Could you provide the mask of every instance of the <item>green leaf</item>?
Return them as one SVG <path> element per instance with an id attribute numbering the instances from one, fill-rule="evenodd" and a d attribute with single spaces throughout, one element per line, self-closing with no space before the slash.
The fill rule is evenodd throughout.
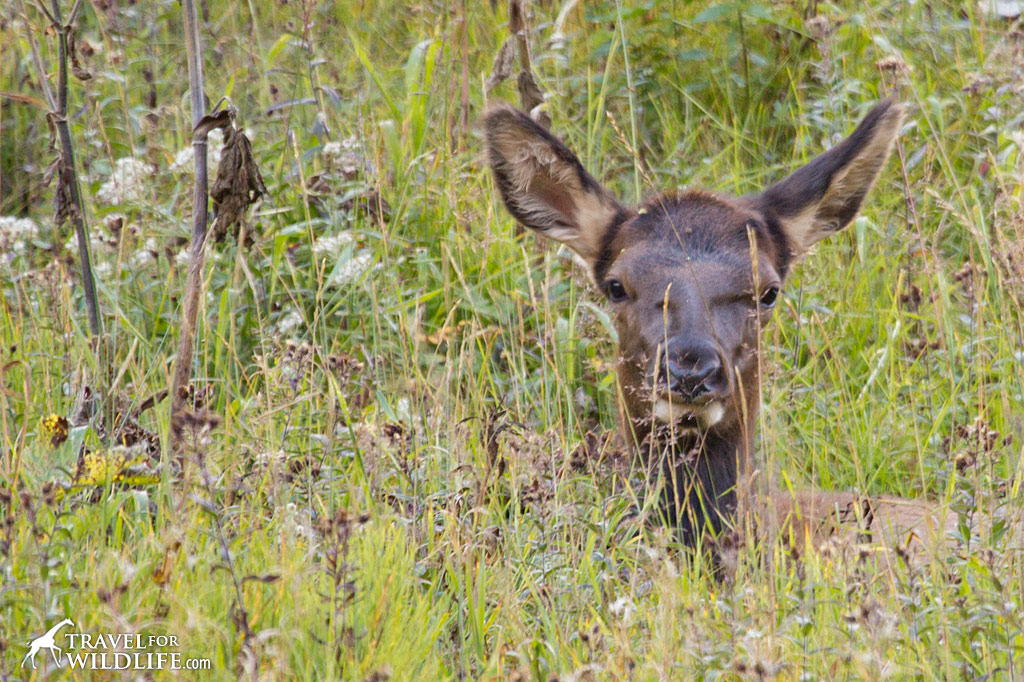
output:
<path id="1" fill-rule="evenodd" d="M 700 49 L 690 49 L 677 53 L 676 58 L 682 61 L 703 61 L 708 59 L 709 54 L 706 50 Z"/>
<path id="2" fill-rule="evenodd" d="M 691 21 L 691 23 L 707 23 L 715 21 L 731 13 L 734 9 L 733 5 L 725 4 L 719 4 L 717 5 L 711 5 L 696 15 Z"/>
<path id="3" fill-rule="evenodd" d="M 267 52 L 266 57 L 266 63 L 269 65 L 273 63 L 284 47 L 290 43 L 293 37 L 290 33 L 284 33 L 274 43 Z"/>
<path id="4" fill-rule="evenodd" d="M 380 76 L 374 67 L 364 47 L 354 32 L 350 28 L 346 28 L 355 53 L 360 62 L 369 74 L 384 98 L 395 120 L 403 120 L 398 108 L 394 101 L 388 92 Z"/>

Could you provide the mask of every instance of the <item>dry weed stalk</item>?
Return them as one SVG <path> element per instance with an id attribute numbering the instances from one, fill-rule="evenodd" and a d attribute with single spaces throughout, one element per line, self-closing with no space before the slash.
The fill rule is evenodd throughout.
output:
<path id="1" fill-rule="evenodd" d="M 253 157 L 251 141 L 235 125 L 235 112 L 229 101 L 225 109 L 207 114 L 202 63 L 202 49 L 194 0 L 184 0 L 183 8 L 189 67 L 190 94 L 193 123 L 192 141 L 194 162 L 193 223 L 189 269 L 186 281 L 182 321 L 175 368 L 171 385 L 172 415 L 186 407 L 201 290 L 210 194 L 208 188 L 207 139 L 209 132 L 218 128 L 226 130 L 222 158 L 213 190 L 213 199 L 217 208 L 217 216 L 212 227 L 215 239 L 221 242 L 230 226 L 243 224 L 246 209 L 267 192 L 263 179 Z M 243 245 L 245 230 L 241 229 L 238 238 L 239 246 Z M 172 437 L 172 445 L 177 451 L 183 445 Z"/>
<path id="2" fill-rule="evenodd" d="M 492 67 L 492 71 L 486 83 L 486 89 L 488 93 L 511 76 L 515 60 L 518 56 L 519 66 L 517 81 L 521 109 L 529 113 L 531 117 L 546 128 L 550 127 L 551 119 L 544 107 L 545 95 L 536 78 L 533 71 L 529 42 L 529 31 L 526 21 L 528 8 L 528 0 L 509 0 L 509 20 L 508 27 L 510 35 L 499 50 Z"/>
<path id="3" fill-rule="evenodd" d="M 59 154 L 47 172 L 47 181 L 56 173 L 58 181 L 54 196 L 54 230 L 58 230 L 69 219 L 75 230 L 82 273 L 82 281 L 90 332 L 94 339 L 101 338 L 102 328 L 89 249 L 89 241 L 75 163 L 74 152 L 68 119 L 69 84 L 68 79 L 68 61 L 70 56 L 74 75 L 81 80 L 91 79 L 91 74 L 80 66 L 74 46 L 73 27 L 83 2 L 76 0 L 64 22 L 59 0 L 51 0 L 51 8 L 47 9 L 42 1 L 35 6 L 45 15 L 58 39 L 58 80 L 56 94 L 51 87 L 33 34 L 28 32 L 28 39 L 45 103 L 34 98 L 8 93 L 4 95 L 21 102 L 33 104 L 47 111 L 46 117 L 51 133 L 50 151 L 55 151 L 59 143 Z M 27 21 L 28 15 L 24 0 L 21 1 L 21 10 Z"/>
<path id="4" fill-rule="evenodd" d="M 192 141 L 194 162 L 193 213 L 193 226 L 191 238 L 191 254 L 187 278 L 182 320 L 175 369 L 171 386 L 172 416 L 184 407 L 184 389 L 188 382 L 192 361 L 192 355 L 202 276 L 204 249 L 207 234 L 208 200 L 207 135 L 211 127 L 201 125 L 206 115 L 202 53 L 197 13 L 194 0 L 183 0 L 182 5 L 187 51 L 191 106 L 193 125 Z M 182 447 L 181 440 L 172 436 L 172 446 L 176 451 Z"/>

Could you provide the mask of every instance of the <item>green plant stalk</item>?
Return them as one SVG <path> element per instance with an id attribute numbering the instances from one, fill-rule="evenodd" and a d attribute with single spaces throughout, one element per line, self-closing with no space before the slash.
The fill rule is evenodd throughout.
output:
<path id="1" fill-rule="evenodd" d="M 626 77 L 630 119 L 630 144 L 637 153 L 633 161 L 634 200 L 639 202 L 642 197 L 640 178 L 641 174 L 641 160 L 639 154 L 636 113 L 637 107 L 635 97 L 635 86 L 629 59 L 629 53 L 625 30 L 622 18 L 622 8 L 621 3 L 616 1 L 617 28 L 622 40 L 623 64 Z"/>

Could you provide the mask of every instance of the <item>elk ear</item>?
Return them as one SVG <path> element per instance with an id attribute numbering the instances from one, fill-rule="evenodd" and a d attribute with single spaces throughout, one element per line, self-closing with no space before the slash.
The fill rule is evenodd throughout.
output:
<path id="1" fill-rule="evenodd" d="M 798 256 L 807 251 L 813 244 L 848 225 L 856 215 L 890 154 L 903 118 L 903 107 L 890 98 L 875 106 L 851 134 L 839 144 L 808 163 L 783 180 L 768 188 L 761 196 L 762 207 L 767 214 L 777 220 L 793 255 Z"/>
<path id="2" fill-rule="evenodd" d="M 559 140 L 525 114 L 506 105 L 493 108 L 486 114 L 484 121 L 488 160 L 503 200 L 509 212 L 521 223 L 547 237 L 567 245 L 593 267 L 601 256 L 605 234 L 625 217 L 624 209 L 583 167 L 576 155 Z"/>

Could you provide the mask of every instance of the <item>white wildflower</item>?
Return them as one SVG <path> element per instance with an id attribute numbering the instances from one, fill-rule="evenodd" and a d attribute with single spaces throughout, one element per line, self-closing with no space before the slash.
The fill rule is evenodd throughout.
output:
<path id="1" fill-rule="evenodd" d="M 322 148 L 322 153 L 328 165 L 346 176 L 353 177 L 358 173 L 362 166 L 362 158 L 358 152 L 359 142 L 354 136 L 338 141 L 327 142 Z"/>
<path id="2" fill-rule="evenodd" d="M 1024 152 L 1024 131 L 1014 131 L 1009 134 L 1010 143 L 1017 147 L 1018 151 Z"/>
<path id="3" fill-rule="evenodd" d="M 567 682 L 595 682 L 598 678 L 598 673 L 602 673 L 603 669 L 600 665 L 594 664 L 587 664 L 575 670 L 563 678 Z"/>
<path id="4" fill-rule="evenodd" d="M 359 146 L 358 141 L 355 137 L 351 137 L 338 141 L 332 141 L 325 143 L 322 149 L 322 153 L 331 160 L 333 160 L 345 153 L 357 150 Z"/>
<path id="5" fill-rule="evenodd" d="M 266 451 L 255 454 L 255 464 L 258 469 L 277 468 L 283 463 L 286 458 L 284 450 L 280 450 L 274 451 Z"/>
<path id="6" fill-rule="evenodd" d="M 129 580 L 137 574 L 138 570 L 137 565 L 129 560 L 128 558 L 122 556 L 117 559 L 122 577 Z M 136 491 L 140 493 L 145 491 Z"/>
<path id="7" fill-rule="evenodd" d="M 194 157 L 194 151 L 192 147 L 188 146 L 178 151 L 170 167 L 171 172 L 180 172 L 191 171 Z"/>
<path id="8" fill-rule="evenodd" d="M 311 540 L 315 538 L 312 526 L 312 519 L 308 510 L 298 508 L 297 504 L 289 502 L 283 507 L 279 508 L 277 514 L 282 531 L 284 534 L 296 539 L 305 540 Z"/>
<path id="9" fill-rule="evenodd" d="M 113 264 L 107 261 L 93 263 L 93 272 L 95 276 L 101 279 L 105 279 L 109 278 L 113 271 Z"/>
<path id="10" fill-rule="evenodd" d="M 153 170 L 152 165 L 133 157 L 125 157 L 117 160 L 110 176 L 97 191 L 97 197 L 101 202 L 112 205 L 120 205 L 127 202 L 138 202 L 143 198 L 146 182 L 152 174 Z"/>
<path id="11" fill-rule="evenodd" d="M 410 401 L 407 397 L 401 397 L 395 406 L 395 415 L 399 421 L 408 424 L 413 422 L 413 418 Z"/>
<path id="12" fill-rule="evenodd" d="M 101 253 L 106 247 L 116 249 L 117 243 L 103 228 L 97 225 L 93 225 L 89 232 L 89 242 L 91 253 Z M 73 238 L 75 248 L 77 248 L 77 238 Z"/>
<path id="13" fill-rule="evenodd" d="M 286 335 L 301 325 L 302 325 L 303 321 L 302 315 L 296 310 L 292 310 L 279 320 L 275 326 L 276 328 L 276 332 L 281 335 Z"/>
<path id="14" fill-rule="evenodd" d="M 175 263 L 180 266 L 187 266 L 191 261 L 191 255 L 189 247 L 185 247 L 178 252 L 175 257 Z"/>
<path id="15" fill-rule="evenodd" d="M 224 138 L 223 131 L 218 128 L 209 132 L 207 138 L 207 156 L 208 174 L 214 175 L 221 160 Z M 193 173 L 194 157 L 194 150 L 191 143 L 177 152 L 170 168 L 171 172 L 182 173 Z"/>
<path id="16" fill-rule="evenodd" d="M 621 597 L 609 605 L 609 612 L 615 617 L 621 620 L 624 625 L 629 625 L 635 612 L 635 606 L 632 601 L 625 597 Z"/>
<path id="17" fill-rule="evenodd" d="M 104 223 L 109 230 L 112 231 L 119 230 L 127 221 L 126 217 L 123 213 L 117 212 L 113 212 L 104 217 Z"/>
<path id="18" fill-rule="evenodd" d="M 156 259 L 158 249 L 156 239 L 151 237 L 147 239 L 143 246 L 137 250 L 130 256 L 129 261 L 130 267 L 137 269 L 143 267 Z"/>
<path id="19" fill-rule="evenodd" d="M 134 270 L 141 269 L 154 259 L 152 253 L 145 249 L 139 249 L 132 253 L 128 260 L 129 266 Z"/>
<path id="20" fill-rule="evenodd" d="M 21 218 L 14 216 L 2 216 L 0 220 L 0 252 L 22 253 L 29 242 L 38 237 L 39 231 L 38 227 L 34 221 L 28 218 Z"/>
<path id="21" fill-rule="evenodd" d="M 336 271 L 331 278 L 330 283 L 336 285 L 342 285 L 353 284 L 363 276 L 373 263 L 373 255 L 369 253 L 362 253 L 353 257 L 338 267 Z"/>
<path id="22" fill-rule="evenodd" d="M 32 219 L 28 218 L 21 218 L 14 216 L 5 216 L 0 218 L 0 231 L 13 235 L 31 239 L 38 235 L 38 227 Z"/>
<path id="23" fill-rule="evenodd" d="M 312 248 L 313 253 L 318 255 L 327 254 L 337 254 L 346 246 L 354 241 L 352 234 L 346 230 L 335 235 L 331 235 L 323 236 L 317 239 Z"/>

